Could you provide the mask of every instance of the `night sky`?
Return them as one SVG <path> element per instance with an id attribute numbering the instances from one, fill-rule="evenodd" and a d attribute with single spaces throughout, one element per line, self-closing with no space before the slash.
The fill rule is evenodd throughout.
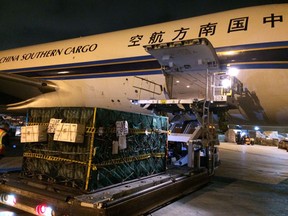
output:
<path id="1" fill-rule="evenodd" d="M 60 40 L 73 38 L 118 30 L 184 18 L 248 6 L 288 2 L 287 0 L 188 0 L 92 0 L 0 0 L 0 50 Z"/>

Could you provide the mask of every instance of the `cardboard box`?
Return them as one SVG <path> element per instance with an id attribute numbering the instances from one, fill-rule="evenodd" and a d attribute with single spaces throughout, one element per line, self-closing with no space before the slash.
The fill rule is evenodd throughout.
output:
<path id="1" fill-rule="evenodd" d="M 32 126 L 25 126 L 21 127 L 21 143 L 34 142 L 40 142 L 47 141 L 47 126 L 43 125 L 34 125 Z"/>
<path id="2" fill-rule="evenodd" d="M 58 123 L 56 129 L 54 136 L 54 141 L 59 141 L 77 143 L 83 143 L 84 141 L 85 126 L 80 124 L 62 123 Z"/>

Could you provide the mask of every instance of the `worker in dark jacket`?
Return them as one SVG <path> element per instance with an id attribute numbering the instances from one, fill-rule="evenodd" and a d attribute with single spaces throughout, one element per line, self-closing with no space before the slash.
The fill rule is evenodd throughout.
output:
<path id="1" fill-rule="evenodd" d="M 5 123 L 4 123 L 2 127 L 1 129 L 0 127 L 0 159 L 3 158 L 5 151 L 5 147 L 9 145 L 9 137 L 8 133 L 9 129 L 9 124 Z"/>

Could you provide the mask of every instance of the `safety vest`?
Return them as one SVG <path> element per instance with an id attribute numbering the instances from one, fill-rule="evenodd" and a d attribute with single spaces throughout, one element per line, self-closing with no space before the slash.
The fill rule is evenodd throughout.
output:
<path id="1" fill-rule="evenodd" d="M 2 142 L 3 137 L 8 133 L 4 130 L 2 129 L 0 129 L 0 154 L 3 154 L 5 149 L 5 147 L 3 143 Z"/>

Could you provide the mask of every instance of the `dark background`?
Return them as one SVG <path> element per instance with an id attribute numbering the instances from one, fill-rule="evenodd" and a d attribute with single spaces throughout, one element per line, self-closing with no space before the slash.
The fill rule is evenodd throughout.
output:
<path id="1" fill-rule="evenodd" d="M 118 30 L 128 28 L 184 18 L 248 6 L 288 2 L 287 0 L 200 0 L 119 0 L 0 0 L 0 50 L 47 42 L 73 38 Z"/>

